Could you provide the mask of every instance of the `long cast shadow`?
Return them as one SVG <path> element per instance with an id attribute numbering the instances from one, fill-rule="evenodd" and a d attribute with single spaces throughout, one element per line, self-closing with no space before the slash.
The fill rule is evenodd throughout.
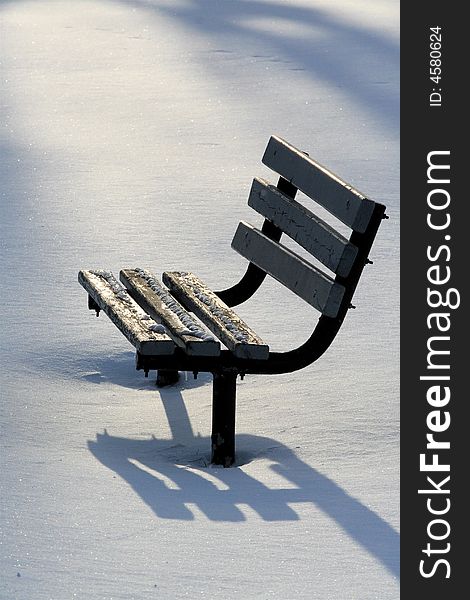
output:
<path id="1" fill-rule="evenodd" d="M 240 41 L 253 42 L 264 48 L 263 55 L 253 55 L 251 59 L 269 62 L 282 62 L 290 70 L 304 71 L 306 75 L 323 80 L 340 89 L 380 118 L 381 124 L 397 130 L 399 110 L 398 80 L 399 66 L 399 44 L 368 28 L 337 17 L 333 13 L 311 6 L 297 6 L 293 3 L 283 4 L 253 0 L 232 0 L 226 3 L 215 0 L 189 0 L 183 4 L 169 5 L 150 0 L 116 0 L 120 3 L 179 21 L 189 30 L 204 34 L 215 43 L 232 39 L 241 47 Z M 311 33 L 301 37 L 297 34 L 281 33 L 280 28 L 259 26 L 259 19 L 268 19 L 272 24 L 285 22 L 298 25 Z M 211 68 L 213 62 L 231 51 L 217 48 L 209 52 L 204 66 Z M 227 70 L 229 78 L 233 79 L 234 64 L 230 63 Z M 370 76 L 375 70 L 377 77 L 371 81 Z"/>
<path id="2" fill-rule="evenodd" d="M 292 507 L 296 503 L 311 503 L 331 518 L 353 539 L 384 565 L 394 576 L 399 577 L 399 535 L 385 520 L 350 495 L 333 481 L 301 460 L 286 446 L 271 438 L 242 434 L 237 435 L 238 466 L 230 469 L 208 467 L 210 442 L 209 438 L 194 435 L 180 390 L 174 388 L 160 392 L 172 433 L 172 439 L 156 439 L 138 440 L 112 436 L 106 432 L 97 434 L 96 439 L 88 441 L 88 448 L 100 462 L 124 479 L 157 516 L 164 519 L 193 520 L 195 516 L 190 505 L 195 505 L 212 521 L 238 522 L 247 520 L 239 505 L 247 505 L 266 521 L 294 521 L 300 518 Z M 273 462 L 268 468 L 286 481 L 286 487 L 271 488 L 247 473 L 243 465 L 258 457 L 265 457 Z"/>
<path id="3" fill-rule="evenodd" d="M 399 95 L 397 91 L 399 74 L 399 44 L 372 30 L 337 17 L 331 12 L 312 6 L 300 6 L 255 0 L 231 0 L 223 3 L 218 0 L 188 0 L 183 3 L 161 4 L 156 0 L 114 0 L 133 9 L 143 10 L 157 17 L 162 15 L 181 23 L 189 30 L 204 34 L 215 43 L 232 38 L 237 42 L 237 47 L 242 47 L 241 41 L 254 42 L 266 49 L 266 54 L 250 57 L 271 62 L 285 62 L 289 70 L 299 70 L 341 89 L 359 104 L 368 108 L 388 128 L 397 130 L 399 123 Z M 302 38 L 261 27 L 256 23 L 257 19 L 293 23 L 312 32 Z M 217 48 L 208 52 L 205 64 L 209 68 L 224 49 Z M 12 4 L 14 0 L 0 0 L 0 8 Z M 376 80 L 370 80 L 370 72 L 377 72 Z M 233 79 L 233 63 L 227 70 Z M 390 74 L 390 81 L 383 80 L 386 73 Z"/>

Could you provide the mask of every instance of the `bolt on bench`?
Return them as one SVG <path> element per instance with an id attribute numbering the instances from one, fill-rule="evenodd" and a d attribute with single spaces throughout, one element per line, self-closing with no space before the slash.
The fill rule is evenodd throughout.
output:
<path id="1" fill-rule="evenodd" d="M 369 262 L 368 255 L 382 219 L 386 218 L 384 206 L 369 199 L 328 170 L 280 138 L 272 136 L 261 161 L 280 176 L 276 187 L 257 177 L 253 182 L 247 204 L 265 218 L 261 231 L 241 221 L 232 242 L 232 247 L 250 262 L 240 282 L 225 290 L 213 293 L 195 274 L 180 271 L 163 273 L 163 286 L 151 272 L 139 268 L 121 270 L 119 282 L 110 271 L 98 270 L 79 271 L 78 280 L 89 294 L 88 306 L 98 314 L 102 309 L 136 348 L 136 367 L 147 375 L 150 370 L 157 370 L 157 385 L 167 385 L 178 381 L 178 371 L 209 372 L 213 375 L 212 436 L 212 463 L 227 466 L 233 464 L 235 457 L 235 428 L 236 378 L 248 374 L 280 374 L 302 369 L 319 358 L 331 344 L 345 317 L 364 267 Z M 267 273 L 322 313 L 308 340 L 298 348 L 285 352 L 271 352 L 267 344 L 230 308 L 247 300 L 259 289 Z M 298 189 L 352 229 L 349 240 L 295 199 Z M 326 273 L 278 242 L 284 232 L 323 264 L 332 274 Z"/>

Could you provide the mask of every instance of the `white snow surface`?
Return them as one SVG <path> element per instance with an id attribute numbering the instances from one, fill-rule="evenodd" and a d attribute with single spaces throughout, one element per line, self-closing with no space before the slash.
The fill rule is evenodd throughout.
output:
<path id="1" fill-rule="evenodd" d="M 398 423 L 398 117 L 398 4 L 397 0 L 144 0 L 4 1 L 0 4 L 1 72 L 1 393 L 0 600 L 133 599 L 170 599 L 386 600 L 399 598 Z M 191 270 L 216 290 L 233 285 L 244 271 L 247 262 L 229 248 L 238 221 L 263 222 L 245 203 L 254 175 L 277 181 L 260 160 L 269 137 L 273 132 L 303 150 L 370 197 L 387 205 L 388 219 L 382 225 L 351 310 L 332 348 L 317 362 L 299 373 L 277 376 L 248 376 L 238 386 L 237 467 L 209 468 L 211 376 L 184 377 L 177 386 L 159 391 L 135 369 L 132 348 L 105 315 L 96 320 L 77 281 L 78 270 L 144 267 L 158 273 L 168 270 Z M 236 310 L 274 350 L 288 349 L 307 339 L 318 314 L 271 279 L 257 296 Z"/>

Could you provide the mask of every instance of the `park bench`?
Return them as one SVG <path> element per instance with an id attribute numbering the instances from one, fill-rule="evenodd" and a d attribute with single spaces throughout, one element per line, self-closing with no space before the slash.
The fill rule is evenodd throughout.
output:
<path id="1" fill-rule="evenodd" d="M 261 231 L 244 222 L 239 223 L 231 246 L 249 261 L 246 273 L 235 286 L 214 293 L 193 273 L 180 271 L 163 273 L 163 284 L 149 271 L 139 268 L 121 270 L 119 282 L 111 272 L 102 270 L 79 271 L 79 281 L 88 293 L 88 306 L 98 314 L 102 309 L 136 348 L 136 367 L 148 376 L 150 370 L 157 370 L 157 386 L 177 382 L 179 371 L 213 373 L 211 462 L 231 466 L 235 458 L 235 428 L 236 378 L 248 374 L 280 374 L 302 369 L 319 358 L 331 344 L 350 308 L 353 295 L 365 265 L 369 262 L 368 256 L 382 218 L 386 218 L 384 206 L 369 199 L 308 156 L 274 135 L 269 141 L 262 162 L 280 176 L 276 187 L 259 178 L 254 179 L 248 201 L 249 206 L 265 217 Z M 247 300 L 259 289 L 267 273 L 321 313 L 308 340 L 298 348 L 284 352 L 275 352 L 230 308 Z M 298 189 L 351 229 L 349 240 L 295 199 Z M 330 270 L 329 275 L 280 243 L 283 232 Z"/>

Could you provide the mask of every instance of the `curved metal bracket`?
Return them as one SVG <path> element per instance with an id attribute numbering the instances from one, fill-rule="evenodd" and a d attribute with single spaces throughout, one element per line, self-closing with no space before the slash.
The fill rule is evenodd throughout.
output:
<path id="1" fill-rule="evenodd" d="M 238 305 L 249 299 L 259 288 L 263 282 L 266 276 L 265 272 L 252 263 L 249 263 L 247 270 L 241 280 L 236 284 L 230 288 L 214 293 L 224 302 L 230 307 Z M 265 218 L 261 231 L 272 240 L 278 242 L 281 238 L 283 232 L 270 221 Z M 282 177 L 280 177 L 276 187 L 287 196 L 293 199 L 298 191 L 296 187 Z"/>
<path id="2" fill-rule="evenodd" d="M 335 281 L 345 286 L 346 290 L 337 316 L 333 318 L 322 315 L 309 339 L 304 344 L 293 350 L 285 352 L 270 352 L 269 357 L 266 361 L 247 361 L 246 367 L 239 366 L 240 372 L 247 373 L 265 374 L 269 373 L 274 374 L 292 372 L 304 368 L 318 359 L 328 348 L 336 336 L 349 309 L 353 307 L 351 301 L 365 265 L 370 263 L 368 256 L 380 224 L 384 216 L 385 206 L 376 203 L 368 227 L 363 234 L 353 231 L 350 238 L 351 243 L 358 247 L 358 253 L 353 268 L 346 278 L 336 276 Z"/>
<path id="3" fill-rule="evenodd" d="M 286 373 L 301 369 L 316 361 L 329 347 L 339 330 L 349 309 L 353 307 L 351 301 L 365 265 L 370 263 L 368 256 L 380 224 L 384 216 L 385 206 L 376 203 L 367 230 L 363 234 L 353 231 L 349 240 L 359 249 L 353 268 L 346 278 L 336 276 L 335 281 L 345 286 L 346 290 L 337 316 L 333 318 L 322 315 L 309 339 L 301 346 L 291 351 L 278 353 L 272 352 L 264 365 L 260 364 L 250 366 L 245 372 L 250 373 Z"/>
<path id="4" fill-rule="evenodd" d="M 230 307 L 238 305 L 249 299 L 259 288 L 263 282 L 267 273 L 252 263 L 249 263 L 246 272 L 240 281 L 230 288 L 215 293 L 221 300 Z M 265 220 L 261 231 L 268 237 L 275 241 L 279 241 L 282 235 L 282 231 L 268 220 Z"/>

